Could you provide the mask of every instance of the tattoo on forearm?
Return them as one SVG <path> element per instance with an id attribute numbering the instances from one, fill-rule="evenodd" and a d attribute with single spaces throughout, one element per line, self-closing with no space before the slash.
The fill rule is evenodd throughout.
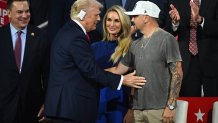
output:
<path id="1" fill-rule="evenodd" d="M 173 62 L 169 64 L 169 66 L 171 74 L 170 90 L 169 99 L 175 99 L 179 96 L 179 92 L 181 87 L 182 77 L 181 62 Z"/>

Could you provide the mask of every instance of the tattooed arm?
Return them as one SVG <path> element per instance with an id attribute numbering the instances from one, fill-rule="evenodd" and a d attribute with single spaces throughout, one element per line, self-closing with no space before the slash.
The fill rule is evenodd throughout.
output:
<path id="1" fill-rule="evenodd" d="M 177 100 L 176 99 L 179 95 L 179 93 L 180 89 L 183 76 L 182 69 L 182 67 L 181 62 L 173 62 L 169 64 L 169 68 L 171 73 L 171 78 L 170 87 L 168 100 L 168 104 L 173 102 Z"/>
<path id="2" fill-rule="evenodd" d="M 167 122 L 168 123 L 173 121 L 175 114 L 175 110 L 170 110 L 168 106 L 169 105 L 176 105 L 176 100 L 179 95 L 179 93 L 180 89 L 183 76 L 182 69 L 182 67 L 181 62 L 173 62 L 169 64 L 169 67 L 171 75 L 171 80 L 169 90 L 168 101 L 165 108 L 163 115 L 163 122 Z"/>

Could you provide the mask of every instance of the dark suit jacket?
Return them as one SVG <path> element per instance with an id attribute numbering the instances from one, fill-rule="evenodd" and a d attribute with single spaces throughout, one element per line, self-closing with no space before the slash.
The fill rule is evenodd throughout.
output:
<path id="1" fill-rule="evenodd" d="M 22 71 L 20 75 L 16 65 L 11 36 L 10 26 L 8 24 L 0 29 L 0 88 L 0 123 L 17 123 L 14 121 L 25 123 L 36 123 L 37 119 L 37 114 L 39 110 L 43 103 L 44 97 L 44 92 L 43 87 L 46 86 L 41 84 L 48 82 L 47 81 L 48 68 L 45 66 L 48 65 L 48 44 L 45 37 L 44 33 L 40 29 L 30 26 L 27 27 L 27 31 L 25 51 L 24 55 Z"/>
<path id="2" fill-rule="evenodd" d="M 218 6 L 218 0 L 202 0 L 201 2 L 200 11 L 200 15 L 204 17 L 205 19 L 204 25 L 203 28 L 199 25 L 197 31 L 197 40 L 199 52 L 199 57 L 203 70 L 204 74 L 207 76 L 213 76 L 218 75 L 217 69 L 218 70 L 217 64 L 218 62 Z M 179 36 L 178 42 L 179 42 L 180 51 L 183 59 L 183 68 L 184 78 L 187 74 L 187 73 L 191 56 L 189 52 L 190 27 L 190 19 L 191 11 L 189 3 L 190 0 L 173 0 L 169 3 L 173 3 L 179 12 L 181 17 L 181 19 L 179 27 L 176 33 L 175 34 Z M 171 30 L 172 29 L 171 25 L 172 25 L 171 21 L 168 21 L 168 27 L 171 28 L 167 30 Z"/>
<path id="3" fill-rule="evenodd" d="M 54 117 L 70 119 L 82 123 L 94 123 L 96 118 L 99 97 L 98 95 L 99 91 L 98 86 L 99 83 L 103 85 L 109 86 L 115 89 L 117 88 L 120 80 L 120 75 L 116 75 L 106 72 L 98 67 L 95 62 L 95 59 L 90 48 L 90 45 L 87 40 L 86 36 L 82 30 L 75 22 L 71 20 L 63 26 L 63 27 L 59 32 L 52 45 L 51 56 L 50 76 L 49 81 L 46 99 L 45 106 L 45 112 L 47 116 Z"/>

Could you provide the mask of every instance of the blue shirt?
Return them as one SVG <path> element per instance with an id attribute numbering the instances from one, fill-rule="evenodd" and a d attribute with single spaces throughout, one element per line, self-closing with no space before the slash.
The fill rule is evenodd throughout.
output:
<path id="1" fill-rule="evenodd" d="M 18 31 L 22 31 L 21 36 L 21 63 L 20 70 L 19 70 L 21 73 L 23 60 L 24 56 L 24 53 L 26 41 L 27 27 L 26 27 L 22 30 L 18 30 L 11 24 L 10 23 L 11 37 L 12 37 L 13 49 L 15 49 L 15 45 L 17 37 L 18 37 L 17 33 Z"/>

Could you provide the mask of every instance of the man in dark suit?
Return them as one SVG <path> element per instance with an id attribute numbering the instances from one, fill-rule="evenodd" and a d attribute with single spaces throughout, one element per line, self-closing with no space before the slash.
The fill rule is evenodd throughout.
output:
<path id="1" fill-rule="evenodd" d="M 44 34 L 41 30 L 28 24 L 30 19 L 29 4 L 27 0 L 8 0 L 8 15 L 10 19 L 10 23 L 0 28 L 0 92 L 0 123 L 38 123 L 37 115 L 41 108 L 43 104 L 44 98 L 44 88 L 47 82 L 48 68 L 48 57 L 49 46 Z"/>
<path id="2" fill-rule="evenodd" d="M 132 76 L 135 74 L 133 73 L 123 76 L 118 75 L 107 72 L 99 68 L 96 63 L 90 47 L 89 37 L 85 35 L 92 30 L 96 29 L 96 25 L 100 18 L 100 8 L 103 6 L 95 0 L 78 0 L 72 5 L 71 16 L 72 20 L 71 20 L 62 27 L 52 44 L 51 56 L 50 75 L 46 99 L 45 106 L 45 113 L 47 117 L 53 119 L 54 123 L 94 123 L 96 119 L 99 97 L 99 85 L 109 86 L 114 89 L 120 89 L 121 85 L 126 85 L 132 87 L 139 88 L 146 83 L 143 77 Z"/>
<path id="3" fill-rule="evenodd" d="M 173 18 L 174 26 L 174 34 L 178 35 L 178 39 L 180 50 L 183 60 L 183 68 L 184 76 L 180 93 L 180 96 L 201 96 L 201 85 L 203 85 L 204 96 L 218 96 L 218 65 L 217 67 L 218 59 L 218 6 L 218 0 L 200 0 L 200 5 L 198 8 L 198 3 L 193 0 L 193 2 L 189 0 L 172 0 L 170 3 L 172 4 L 170 14 L 171 18 Z M 197 45 L 195 54 L 191 53 L 192 51 L 190 47 L 191 43 L 190 42 L 190 37 L 194 38 L 193 37 L 193 33 L 189 30 L 193 29 L 193 27 L 190 23 L 191 18 L 196 26 L 196 34 L 195 38 L 197 39 Z M 172 30 L 172 24 L 170 20 L 168 25 Z"/>

